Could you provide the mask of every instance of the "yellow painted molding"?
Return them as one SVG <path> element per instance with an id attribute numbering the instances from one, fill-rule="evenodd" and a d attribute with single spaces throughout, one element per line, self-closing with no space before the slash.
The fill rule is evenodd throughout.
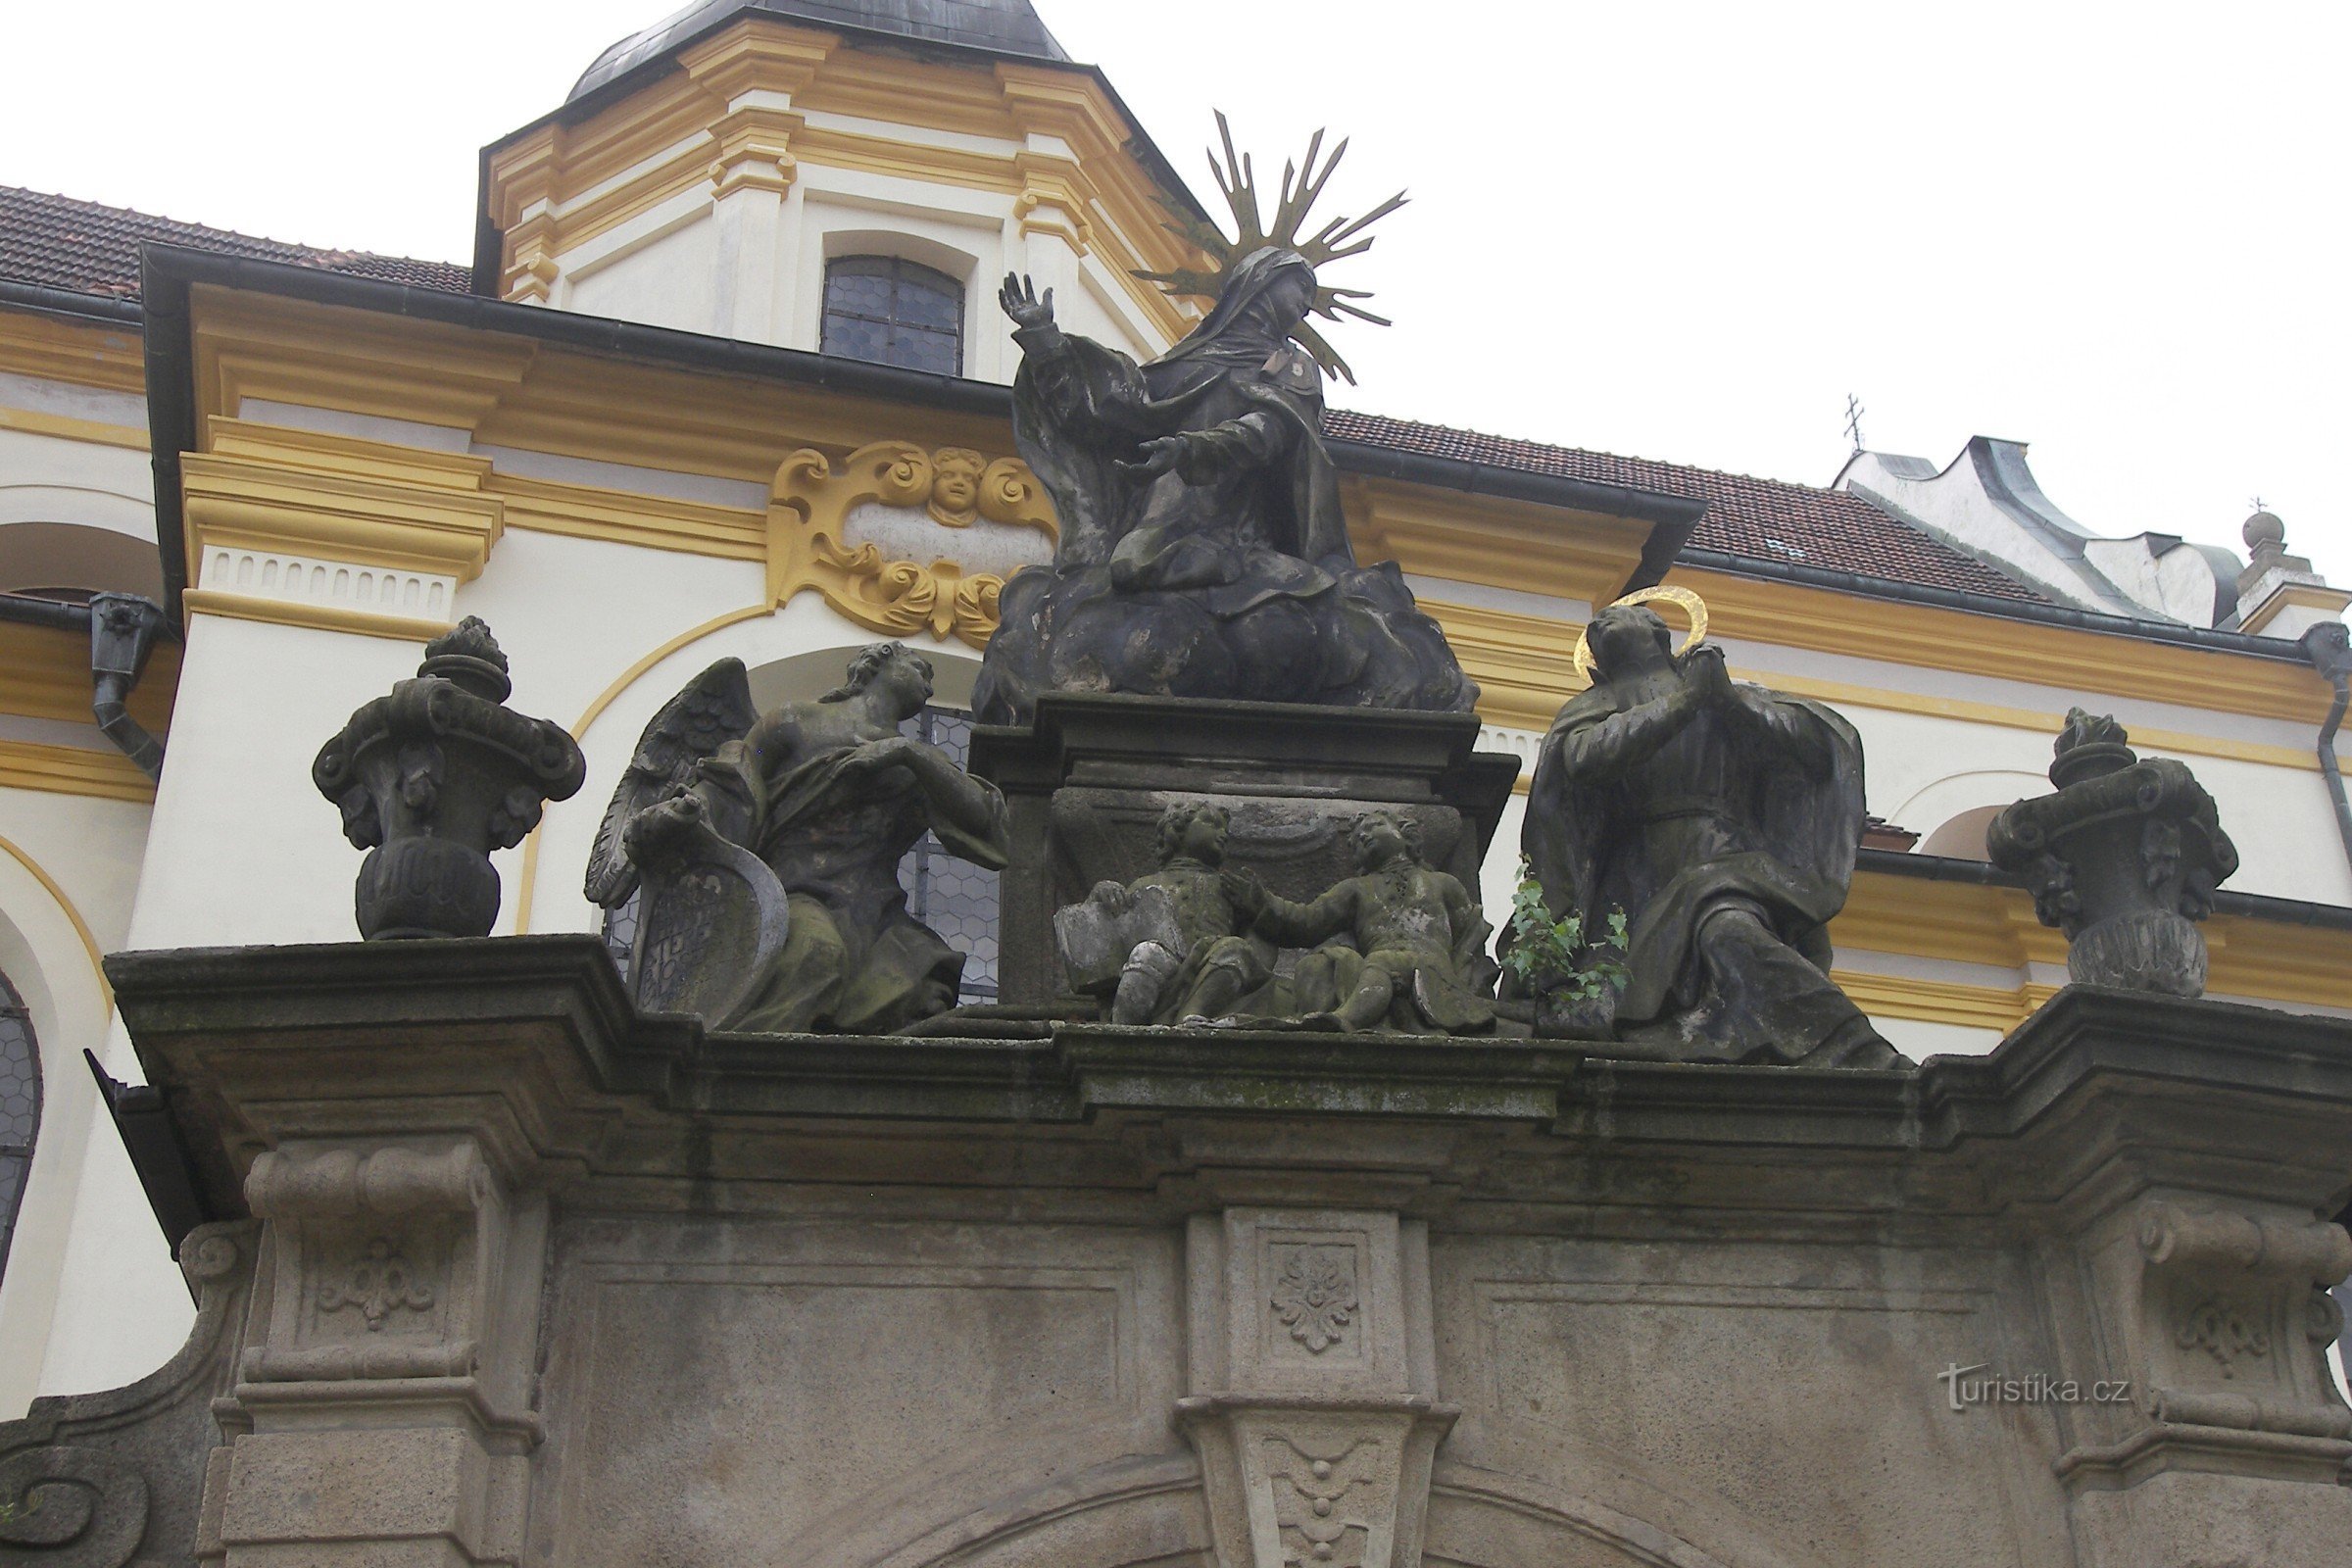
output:
<path id="1" fill-rule="evenodd" d="M 0 371 L 108 390 L 145 394 L 144 346 L 138 330 L 72 321 L 45 315 L 0 308 Z"/>
<path id="2" fill-rule="evenodd" d="M 1463 668 L 1480 686 L 1478 712 L 1489 723 L 1539 732 L 1547 730 L 1564 703 L 1587 684 L 1573 667 L 1574 627 L 1562 634 L 1563 623 L 1507 612 L 1422 598 L 1418 606 L 1439 622 Z"/>
<path id="3" fill-rule="evenodd" d="M 1870 1015 L 1988 1029 L 2004 1034 L 2021 1023 L 2047 998 L 2031 994 L 2047 988 L 2022 986 L 2013 990 L 1832 968 L 1831 978 L 1857 1006 Z"/>
<path id="4" fill-rule="evenodd" d="M 100 993 L 110 1012 L 114 1005 L 114 994 L 103 967 L 103 952 L 91 928 L 62 885 L 23 848 L 4 836 L 0 836 L 0 852 L 17 860 L 53 900 L 74 928 L 87 956 Z"/>
<path id="5" fill-rule="evenodd" d="M 201 285 L 191 290 L 192 369 L 199 415 L 238 416 L 247 397 L 471 430 L 518 385 L 540 352 L 536 340 L 352 308 Z"/>
<path id="6" fill-rule="evenodd" d="M 503 500 L 505 526 L 743 561 L 762 561 L 767 555 L 767 518 L 763 511 L 716 506 L 577 483 L 492 472 L 484 478 L 485 490 Z"/>
<path id="7" fill-rule="evenodd" d="M 92 683 L 90 671 L 90 640 L 86 632 L 0 621 L 0 712 L 62 722 L 92 724 Z M 127 703 L 132 715 L 153 734 L 163 735 L 169 726 L 181 660 L 181 647 L 175 642 L 159 642 Z"/>
<path id="8" fill-rule="evenodd" d="M 1710 607 L 1717 635 L 2057 687 L 2061 691 L 2096 692 L 2316 724 L 2324 718 L 2332 692 L 2307 664 L 1834 592 L 1795 584 L 1677 567 L 1671 580 L 1698 591 Z"/>
<path id="9" fill-rule="evenodd" d="M 1561 707 L 1589 684 L 1574 666 L 1573 654 L 1582 624 L 1425 598 L 1420 607 L 1439 621 L 1469 674 L 1482 685 L 1479 711 L 1489 722 L 1537 731 L 1547 730 Z M 1862 708 L 2019 729 L 2055 736 L 2065 727 L 2064 714 L 1734 666 L 1736 676 L 1789 694 L 1847 708 Z M 2202 756 L 2317 772 L 2319 761 L 2310 749 L 2133 726 L 2133 745 L 2146 752 Z"/>
<path id="10" fill-rule="evenodd" d="M 1780 673 L 1736 669 L 1735 674 L 1777 690 L 1844 707 L 1866 708 L 2027 730 L 2055 736 L 2064 729 L 2065 715 L 1964 700 L 1891 691 Z M 2132 745 L 2140 751 L 2204 756 L 2317 772 L 2319 761 L 2313 750 L 2199 735 L 2189 732 L 2132 726 Z"/>
<path id="11" fill-rule="evenodd" d="M 504 500 L 484 489 L 490 460 L 215 416 L 208 421 L 210 452 L 183 454 L 181 471 L 188 580 L 218 590 L 228 585 L 207 580 L 203 559 L 209 554 L 249 551 L 468 581 L 479 575 L 504 525 Z"/>
<path id="12" fill-rule="evenodd" d="M 789 190 L 798 169 L 793 150 L 794 137 L 805 128 L 801 115 L 762 106 L 738 106 L 711 129 L 716 148 L 709 170 L 714 197 L 720 200 L 742 189 L 764 190 L 780 196 Z"/>
<path id="13" fill-rule="evenodd" d="M 150 446 L 147 429 L 30 411 L 0 408 L 0 428 L 91 444 L 145 451 Z"/>
<path id="14" fill-rule="evenodd" d="M 564 254 L 705 182 L 719 196 L 747 186 L 782 191 L 808 163 L 1006 194 L 1016 201 L 1015 221 L 1098 252 L 1119 286 L 1171 342 L 1196 315 L 1129 273 L 1193 265 L 1190 246 L 1164 228 L 1156 182 L 1129 149 L 1134 135 L 1095 78 L 1070 68 L 963 64 L 847 46 L 837 34 L 765 17 L 748 17 L 680 55 L 681 70 L 572 126 L 546 127 L 493 155 L 489 198 L 507 240 L 501 274 L 509 299 L 546 299 L 553 266 Z M 892 124 L 997 145 L 960 145 L 868 128 Z M 859 127 L 806 124 L 811 112 L 860 121 Z M 1039 144 L 1048 135 L 1070 150 L 1065 157 Z"/>
<path id="15" fill-rule="evenodd" d="M 155 783 L 122 753 L 0 739 L 0 786 L 147 804 L 155 799 Z"/>
<path id="16" fill-rule="evenodd" d="M 424 643 L 449 631 L 454 622 L 394 614 L 312 600 L 269 598 L 215 590 L 191 589 L 183 592 L 182 606 L 189 614 L 208 613 L 229 618 Z"/>
<path id="17" fill-rule="evenodd" d="M 858 448 L 837 473 L 823 453 L 807 449 L 787 457 L 773 479 L 768 514 L 768 591 L 770 602 L 779 606 L 803 590 L 815 589 L 838 612 L 871 630 L 906 635 L 925 631 L 938 640 L 952 635 L 983 648 L 998 623 L 997 603 L 1004 579 L 995 573 L 967 574 L 957 562 L 940 557 L 927 564 L 886 559 L 876 545 L 850 545 L 844 524 L 852 509 L 868 502 L 897 507 L 925 507 L 935 520 L 956 528 L 983 516 L 998 523 L 1038 528 L 1051 540 L 1058 536 L 1054 516 L 1042 485 L 1018 458 L 988 460 L 978 451 L 951 447 L 930 452 L 909 441 L 883 441 Z"/>
<path id="18" fill-rule="evenodd" d="M 1862 869 L 1856 873 L 1845 908 L 1831 925 L 1836 947 L 2004 967 L 2025 973 L 2028 963 L 2065 969 L 2068 943 L 2059 931 L 2040 925 L 2029 895 L 2017 888 L 1938 881 Z M 2210 954 L 2210 992 L 2285 1003 L 2352 1007 L 2352 932 L 2224 914 L 2203 923 Z M 2054 988 L 2027 980 L 2024 995 L 2036 1007 Z"/>
<path id="19" fill-rule="evenodd" d="M 1638 566 L 1652 526 L 1647 521 L 1492 496 L 1475 495 L 1390 480 L 1350 476 L 1342 487 L 1350 532 L 1360 561 L 1396 560 L 1406 572 L 1597 604 L 1609 603 Z M 1582 625 L 1563 623 L 1570 651 Z M 1522 616 L 1530 626 L 1549 624 L 1541 617 Z"/>
<path id="20" fill-rule="evenodd" d="M 2289 583 L 2274 591 L 2238 628 L 2250 634 L 2258 634 L 2289 608 L 2309 609 L 2328 617 L 2340 616 L 2347 608 L 2352 606 L 2352 590 L 2337 589 L 2321 584 Z"/>

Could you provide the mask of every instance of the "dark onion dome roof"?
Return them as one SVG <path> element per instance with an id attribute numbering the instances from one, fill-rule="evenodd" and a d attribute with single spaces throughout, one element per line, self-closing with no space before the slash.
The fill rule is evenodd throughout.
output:
<path id="1" fill-rule="evenodd" d="M 847 28 L 1066 64 L 1071 60 L 1026 0 L 700 0 L 650 27 L 614 43 L 596 59 L 571 89 L 565 102 L 575 101 L 644 63 L 667 55 L 738 15 L 758 14 L 819 26 Z"/>

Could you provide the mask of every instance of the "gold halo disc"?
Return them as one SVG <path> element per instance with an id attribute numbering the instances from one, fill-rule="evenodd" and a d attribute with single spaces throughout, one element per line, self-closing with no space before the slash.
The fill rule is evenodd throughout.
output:
<path id="1" fill-rule="evenodd" d="M 1686 587 L 1661 585 L 1639 590 L 1623 597 L 1607 608 L 1613 609 L 1661 602 L 1676 606 L 1685 612 L 1690 629 L 1677 653 L 1679 657 L 1686 656 L 1702 643 L 1706 635 L 1709 622 L 1708 609 L 1698 593 Z M 1594 665 L 1589 643 L 1589 626 L 1581 632 L 1573 656 L 1574 665 L 1589 683 L 1594 678 Z"/>

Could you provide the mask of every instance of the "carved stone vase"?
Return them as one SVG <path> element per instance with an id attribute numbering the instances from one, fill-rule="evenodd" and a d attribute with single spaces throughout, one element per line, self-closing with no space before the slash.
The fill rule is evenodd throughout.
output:
<path id="1" fill-rule="evenodd" d="M 2072 710 L 2048 772 L 2057 793 L 2013 804 L 1991 823 L 1986 837 L 1990 859 L 2025 879 L 2042 923 L 2061 928 L 2070 939 L 2069 973 L 2078 982 L 2190 997 L 2202 995 L 2207 973 L 2206 943 L 2195 925 L 2210 913 L 2213 889 L 2237 869 L 2238 854 L 2220 825 L 2214 802 L 2183 763 L 2167 759 L 2141 760 L 2127 746 L 2128 734 L 2112 717 L 2099 717 Z"/>
<path id="2" fill-rule="evenodd" d="M 314 782 L 342 811 L 344 832 L 354 846 L 369 851 L 356 883 L 355 906 L 359 929 L 366 940 L 486 936 L 500 907 L 501 886 L 488 852 L 514 846 L 539 821 L 545 800 L 565 800 L 581 787 L 585 770 L 582 752 L 561 725 L 516 713 L 503 705 L 511 690 L 507 660 L 484 622 L 472 616 L 429 645 L 417 675 L 357 710 L 343 730 L 323 746 L 313 765 Z"/>

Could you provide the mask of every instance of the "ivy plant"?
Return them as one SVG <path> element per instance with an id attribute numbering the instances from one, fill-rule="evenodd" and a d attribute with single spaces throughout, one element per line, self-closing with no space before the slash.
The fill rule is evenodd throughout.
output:
<path id="1" fill-rule="evenodd" d="M 1581 916 L 1573 911 L 1557 919 L 1552 918 L 1526 856 L 1519 860 L 1519 879 L 1512 897 L 1510 949 L 1504 959 L 1505 967 L 1531 992 L 1563 996 L 1578 1001 L 1592 1001 L 1625 987 L 1631 975 L 1622 958 L 1630 944 L 1626 916 L 1621 908 L 1610 909 L 1606 938 L 1589 946 Z"/>

